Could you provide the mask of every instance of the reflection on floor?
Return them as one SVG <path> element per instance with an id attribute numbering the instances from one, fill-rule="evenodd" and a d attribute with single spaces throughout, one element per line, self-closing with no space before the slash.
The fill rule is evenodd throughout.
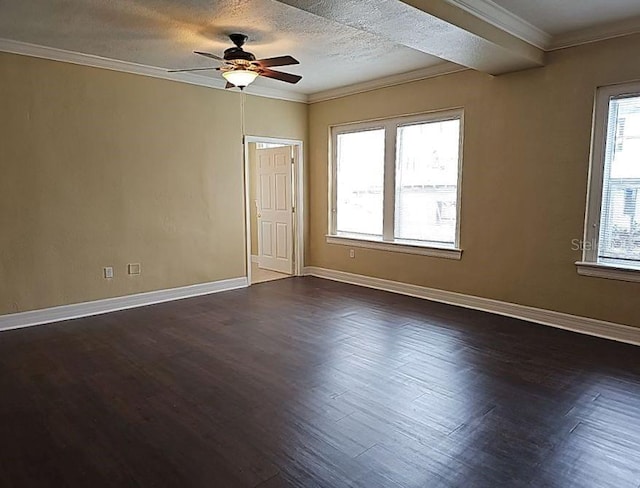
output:
<path id="1" fill-rule="evenodd" d="M 290 275 L 260 268 L 259 268 L 257 263 L 252 263 L 251 278 L 251 282 L 252 284 L 270 281 L 286 278 L 290 277 Z"/>

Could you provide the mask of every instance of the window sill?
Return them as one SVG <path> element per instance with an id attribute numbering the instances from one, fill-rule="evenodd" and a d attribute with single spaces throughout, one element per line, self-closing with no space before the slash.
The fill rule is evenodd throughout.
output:
<path id="1" fill-rule="evenodd" d="M 600 263 L 586 262 L 579 261 L 575 263 L 576 265 L 578 274 L 585 276 L 595 277 L 632 282 L 640 282 L 640 269 L 636 268 L 628 268 L 605 264 Z"/>
<path id="2" fill-rule="evenodd" d="M 335 235 L 326 235 L 326 243 L 356 247 L 394 252 L 444 258 L 446 259 L 461 260 L 462 250 L 454 248 L 442 248 L 408 244 L 399 242 L 386 242 L 378 240 L 347 236 Z"/>

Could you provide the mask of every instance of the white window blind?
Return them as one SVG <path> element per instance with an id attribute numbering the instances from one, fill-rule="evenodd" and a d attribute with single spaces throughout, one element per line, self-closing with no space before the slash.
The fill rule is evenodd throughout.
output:
<path id="1" fill-rule="evenodd" d="M 457 198 L 460 123 L 459 119 L 399 126 L 397 133 L 396 158 L 395 239 L 429 241 L 435 244 L 454 245 L 456 240 Z"/>
<path id="2" fill-rule="evenodd" d="M 599 239 L 597 249 L 597 261 L 600 263 L 640 268 L 640 98 L 640 94 L 612 97 L 609 101 L 608 119 L 605 145 Z"/>
<path id="3" fill-rule="evenodd" d="M 357 132 L 338 134 L 337 139 L 337 165 L 336 169 L 337 213 L 336 230 L 343 233 L 360 234 L 382 237 L 383 231 L 383 197 L 384 175 L 385 129 L 374 129 Z"/>

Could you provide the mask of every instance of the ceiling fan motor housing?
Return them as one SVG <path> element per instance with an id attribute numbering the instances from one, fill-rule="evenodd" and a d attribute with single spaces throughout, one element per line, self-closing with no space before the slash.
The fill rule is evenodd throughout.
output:
<path id="1" fill-rule="evenodd" d="M 233 47 L 225 50 L 224 53 L 224 59 L 228 61 L 239 60 L 251 61 L 255 61 L 256 57 L 252 53 L 244 51 L 241 47 Z"/>
<path id="2" fill-rule="evenodd" d="M 241 60 L 247 61 L 251 62 L 256 60 L 256 58 L 252 53 L 244 51 L 242 47 L 248 39 L 247 35 L 239 33 L 234 33 L 229 35 L 230 40 L 235 44 L 235 46 L 227 49 L 224 52 L 224 59 L 228 61 Z"/>

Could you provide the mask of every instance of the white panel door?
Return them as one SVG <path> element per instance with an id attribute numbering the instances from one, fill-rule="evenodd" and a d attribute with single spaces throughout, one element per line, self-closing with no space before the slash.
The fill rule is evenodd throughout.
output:
<path id="1" fill-rule="evenodd" d="M 293 233 L 292 224 L 293 220 L 292 197 L 292 165 L 291 160 L 292 150 L 290 146 L 257 150 L 258 200 L 258 241 L 259 267 L 288 274 L 293 274 Z"/>

